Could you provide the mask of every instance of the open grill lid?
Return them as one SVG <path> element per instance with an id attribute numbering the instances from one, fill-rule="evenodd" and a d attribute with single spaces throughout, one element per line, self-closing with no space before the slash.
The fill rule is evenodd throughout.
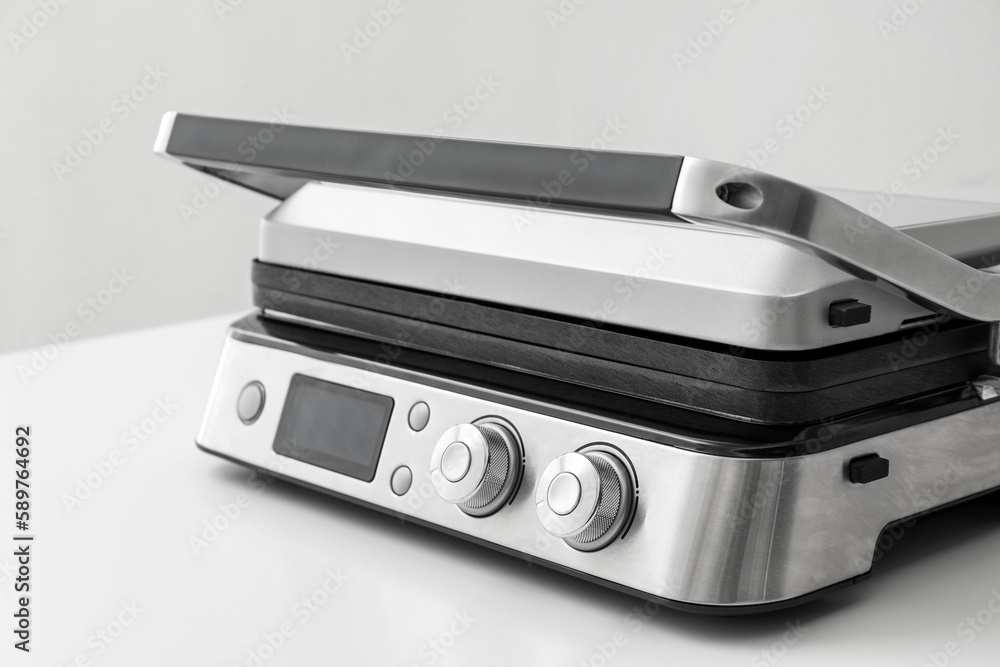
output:
<path id="1" fill-rule="evenodd" d="M 808 252 L 848 273 L 902 292 L 909 300 L 940 315 L 994 323 L 990 348 L 994 363 L 1000 360 L 1000 284 L 990 267 L 973 267 L 918 240 L 920 234 L 904 233 L 821 192 L 758 171 L 697 158 L 577 149 L 293 126 L 168 113 L 163 120 L 154 150 L 194 168 L 283 200 L 309 181 L 346 183 L 532 206 L 652 220 L 682 221 L 732 228 L 775 239 Z M 588 169 L 570 171 L 573 160 L 588 160 Z M 982 233 L 984 220 L 971 219 L 968 223 Z"/>

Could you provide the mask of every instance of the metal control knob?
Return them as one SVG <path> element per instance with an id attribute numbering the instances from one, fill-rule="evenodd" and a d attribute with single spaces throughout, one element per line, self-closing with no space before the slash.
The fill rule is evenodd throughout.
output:
<path id="1" fill-rule="evenodd" d="M 634 482 L 629 470 L 616 454 L 599 445 L 592 445 L 579 451 L 563 455 L 552 461 L 542 472 L 535 489 L 536 513 L 544 528 L 555 537 L 561 538 L 569 545 L 581 551 L 594 551 L 607 545 L 620 535 L 631 516 L 635 500 Z"/>
<path id="2" fill-rule="evenodd" d="M 485 418 L 472 423 L 454 426 L 443 434 L 434 448 L 431 459 L 431 480 L 439 496 L 446 501 L 455 504 L 466 514 L 479 517 L 492 514 L 505 504 L 520 482 L 523 457 L 520 440 L 510 425 L 497 419 Z"/>

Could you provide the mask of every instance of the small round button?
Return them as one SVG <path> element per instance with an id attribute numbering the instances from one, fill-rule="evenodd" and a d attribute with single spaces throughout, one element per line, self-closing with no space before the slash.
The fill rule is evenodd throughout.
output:
<path id="1" fill-rule="evenodd" d="M 409 489 L 412 483 L 412 471 L 406 466 L 399 466 L 392 474 L 390 482 L 391 490 L 398 496 L 404 495 Z"/>
<path id="2" fill-rule="evenodd" d="M 463 479 L 470 469 L 472 457 L 468 446 L 462 442 L 453 442 L 446 449 L 442 456 L 440 469 L 443 476 L 450 482 L 457 482 Z"/>
<path id="3" fill-rule="evenodd" d="M 554 477 L 547 490 L 547 500 L 549 508 L 558 515 L 563 516 L 572 512 L 578 505 L 581 497 L 582 489 L 579 478 L 570 472 L 562 472 Z"/>
<path id="4" fill-rule="evenodd" d="M 249 425 L 256 421 L 259 417 L 263 409 L 265 401 L 265 393 L 263 385 L 257 381 L 252 381 L 243 388 L 240 393 L 237 402 L 237 413 L 241 421 L 245 424 Z"/>
<path id="5" fill-rule="evenodd" d="M 414 404 L 411 408 L 408 415 L 408 424 L 412 430 L 418 432 L 424 429 L 428 424 L 430 416 L 430 411 L 429 407 L 426 403 L 421 401 Z"/>

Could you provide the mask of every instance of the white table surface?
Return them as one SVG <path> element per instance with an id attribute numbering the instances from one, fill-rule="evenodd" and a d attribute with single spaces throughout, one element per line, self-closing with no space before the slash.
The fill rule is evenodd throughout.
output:
<path id="1" fill-rule="evenodd" d="M 29 363 L 32 350 L 0 356 L 0 489 L 0 542 L 12 545 L 13 432 L 16 424 L 32 425 L 34 506 L 33 651 L 29 656 L 12 649 L 12 546 L 0 551 L 0 614 L 4 619 L 0 665 L 173 665 L 679 665 L 925 665 L 936 652 L 939 665 L 1000 665 L 1000 613 L 971 635 L 959 625 L 986 607 L 1000 586 L 1000 499 L 983 500 L 910 529 L 882 561 L 871 580 L 807 605 L 755 617 L 717 618 L 663 610 L 643 622 L 627 618 L 640 601 L 399 520 L 284 483 L 274 483 L 258 492 L 248 484 L 248 470 L 198 451 L 193 444 L 226 326 L 236 315 L 70 343 L 27 385 L 18 377 L 17 365 Z M 207 548 L 196 554 L 188 541 L 242 493 L 252 499 Z M 79 507 L 68 510 L 64 499 L 117 449 L 120 463 Z M 132 450 L 121 437 L 153 417 L 158 399 L 177 407 Z M 323 587 L 331 571 L 344 583 L 307 617 L 295 604 Z M 114 633 L 123 605 L 134 604 L 142 610 L 109 646 L 97 638 L 105 627 Z M 259 663 L 248 654 L 285 624 L 293 633 Z M 620 643 L 611 659 L 602 658 L 599 645 L 616 640 Z M 786 631 L 788 622 L 806 630 L 799 638 Z M 955 642 L 954 658 L 942 654 L 949 642 Z M 435 652 L 430 642 L 449 645 Z"/>

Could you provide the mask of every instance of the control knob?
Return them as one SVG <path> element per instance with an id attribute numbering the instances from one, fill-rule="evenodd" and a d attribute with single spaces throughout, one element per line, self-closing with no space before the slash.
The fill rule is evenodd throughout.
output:
<path id="1" fill-rule="evenodd" d="M 438 440 L 431 457 L 431 480 L 439 496 L 446 501 L 455 504 L 466 514 L 479 517 L 494 513 L 507 502 L 519 483 L 523 457 L 521 443 L 512 426 L 498 419 L 484 418 L 470 424 L 457 425 L 447 430 Z"/>
<path id="2" fill-rule="evenodd" d="M 544 528 L 552 535 L 562 539 L 571 547 L 584 551 L 594 551 L 607 545 L 620 535 L 631 516 L 635 501 L 635 487 L 629 470 L 619 457 L 608 448 L 598 445 L 591 445 L 577 452 L 564 454 L 549 463 L 540 476 L 535 491 L 536 513 Z"/>

